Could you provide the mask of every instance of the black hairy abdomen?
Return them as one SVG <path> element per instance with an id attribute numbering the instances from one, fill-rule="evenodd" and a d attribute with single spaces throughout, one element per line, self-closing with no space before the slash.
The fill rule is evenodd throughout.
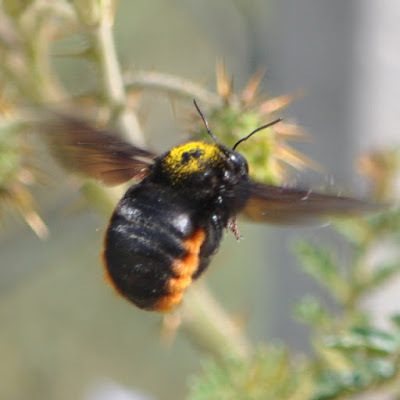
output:
<path id="1" fill-rule="evenodd" d="M 227 221 L 212 216 L 215 210 L 204 208 L 180 197 L 178 192 L 172 188 L 163 186 L 144 180 L 139 184 L 130 188 L 118 204 L 114 212 L 105 236 L 104 260 L 107 274 L 117 291 L 140 308 L 149 309 L 156 309 L 158 301 L 168 294 L 168 283 L 172 278 L 176 278 L 176 274 L 171 267 L 177 259 L 184 259 L 186 252 L 184 242 L 193 235 L 199 229 L 203 229 L 205 233 L 205 238 L 200 250 L 199 262 L 196 271 L 193 275 L 193 279 L 197 278 L 208 265 L 212 256 L 219 246 L 225 225 Z"/>

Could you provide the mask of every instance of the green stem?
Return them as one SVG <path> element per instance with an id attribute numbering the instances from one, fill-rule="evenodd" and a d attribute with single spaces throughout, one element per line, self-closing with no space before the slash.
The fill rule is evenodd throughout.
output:
<path id="1" fill-rule="evenodd" d="M 126 91 L 142 90 L 160 92 L 173 96 L 178 97 L 198 100 L 201 104 L 206 104 L 210 106 L 217 107 L 222 105 L 222 100 L 220 96 L 206 89 L 202 86 L 191 81 L 172 75 L 159 72 L 152 72 L 141 71 L 132 74 L 124 80 L 124 86 Z M 82 94 L 73 98 L 77 101 L 82 99 L 94 97 L 95 92 Z"/>
<path id="2" fill-rule="evenodd" d="M 222 307 L 204 284 L 196 283 L 188 292 L 185 296 L 181 309 L 182 315 L 182 328 L 188 334 L 190 339 L 200 348 L 208 352 L 221 359 L 225 359 L 230 356 L 234 356 L 237 358 L 247 359 L 251 354 L 251 349 L 250 345 L 240 329 Z"/>
<path id="3" fill-rule="evenodd" d="M 93 30 L 92 35 L 97 63 L 100 73 L 102 93 L 103 97 L 110 109 L 116 121 L 118 129 L 124 137 L 139 146 L 144 146 L 145 142 L 138 120 L 135 114 L 126 107 L 126 98 L 120 68 L 118 63 L 112 29 L 111 20 L 104 18 Z"/>
<path id="4" fill-rule="evenodd" d="M 141 71 L 133 74 L 127 79 L 125 81 L 126 90 L 142 89 L 160 91 L 166 92 L 172 95 L 193 99 L 194 98 L 199 101 L 208 105 L 217 107 L 223 105 L 220 96 L 205 89 L 200 85 L 177 76 L 158 72 L 151 72 Z"/>

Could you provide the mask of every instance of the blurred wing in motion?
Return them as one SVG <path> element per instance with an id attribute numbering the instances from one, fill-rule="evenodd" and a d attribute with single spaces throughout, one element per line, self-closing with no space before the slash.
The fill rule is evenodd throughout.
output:
<path id="1" fill-rule="evenodd" d="M 251 195 L 244 209 L 243 214 L 246 218 L 253 221 L 285 225 L 293 225 L 310 224 L 325 217 L 346 216 L 354 216 L 381 211 L 385 206 L 368 203 L 364 201 L 338 195 L 328 195 L 300 189 L 287 187 L 280 187 L 256 183 L 252 183 L 250 187 Z"/>
<path id="2" fill-rule="evenodd" d="M 149 168 L 154 162 L 155 154 L 136 147 L 123 141 L 113 134 L 94 128 L 80 120 L 72 117 L 57 114 L 41 127 L 56 158 L 66 168 L 98 180 L 106 185 L 117 185 L 134 178 L 141 180 L 148 174 Z"/>

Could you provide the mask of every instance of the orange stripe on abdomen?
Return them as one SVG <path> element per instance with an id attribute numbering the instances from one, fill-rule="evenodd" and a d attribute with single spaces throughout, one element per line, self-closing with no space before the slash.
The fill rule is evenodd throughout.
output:
<path id="1" fill-rule="evenodd" d="M 177 305 L 181 303 L 185 291 L 191 283 L 200 263 L 200 249 L 206 237 L 204 229 L 200 229 L 195 232 L 193 236 L 182 242 L 187 253 L 185 257 L 177 259 L 172 263 L 171 268 L 176 277 L 170 278 L 166 286 L 167 294 L 165 295 L 157 301 L 153 309 L 158 311 L 167 312 L 172 310 Z"/>

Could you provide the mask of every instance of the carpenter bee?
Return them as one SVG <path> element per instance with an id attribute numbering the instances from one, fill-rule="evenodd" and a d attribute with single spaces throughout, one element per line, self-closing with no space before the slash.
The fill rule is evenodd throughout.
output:
<path id="1" fill-rule="evenodd" d="M 107 185 L 116 185 L 132 179 L 136 181 L 128 190 L 116 206 L 105 234 L 103 257 L 107 278 L 118 293 L 142 309 L 167 313 L 180 303 L 188 286 L 204 272 L 219 247 L 225 230 L 231 230 L 238 236 L 235 217 L 242 212 L 250 220 L 263 223 L 296 224 L 329 215 L 357 214 L 374 211 L 378 207 L 362 201 L 342 196 L 322 194 L 296 188 L 280 187 L 255 182 L 249 177 L 247 161 L 236 149 L 240 143 L 255 133 L 279 121 L 260 127 L 236 143 L 231 150 L 217 141 L 196 103 L 195 104 L 212 139 L 212 143 L 193 141 L 177 146 L 160 155 L 155 154 L 127 143 L 107 132 L 98 130 L 78 119 L 70 117 L 61 117 L 49 135 L 60 160 L 66 167 L 78 171 Z"/>

